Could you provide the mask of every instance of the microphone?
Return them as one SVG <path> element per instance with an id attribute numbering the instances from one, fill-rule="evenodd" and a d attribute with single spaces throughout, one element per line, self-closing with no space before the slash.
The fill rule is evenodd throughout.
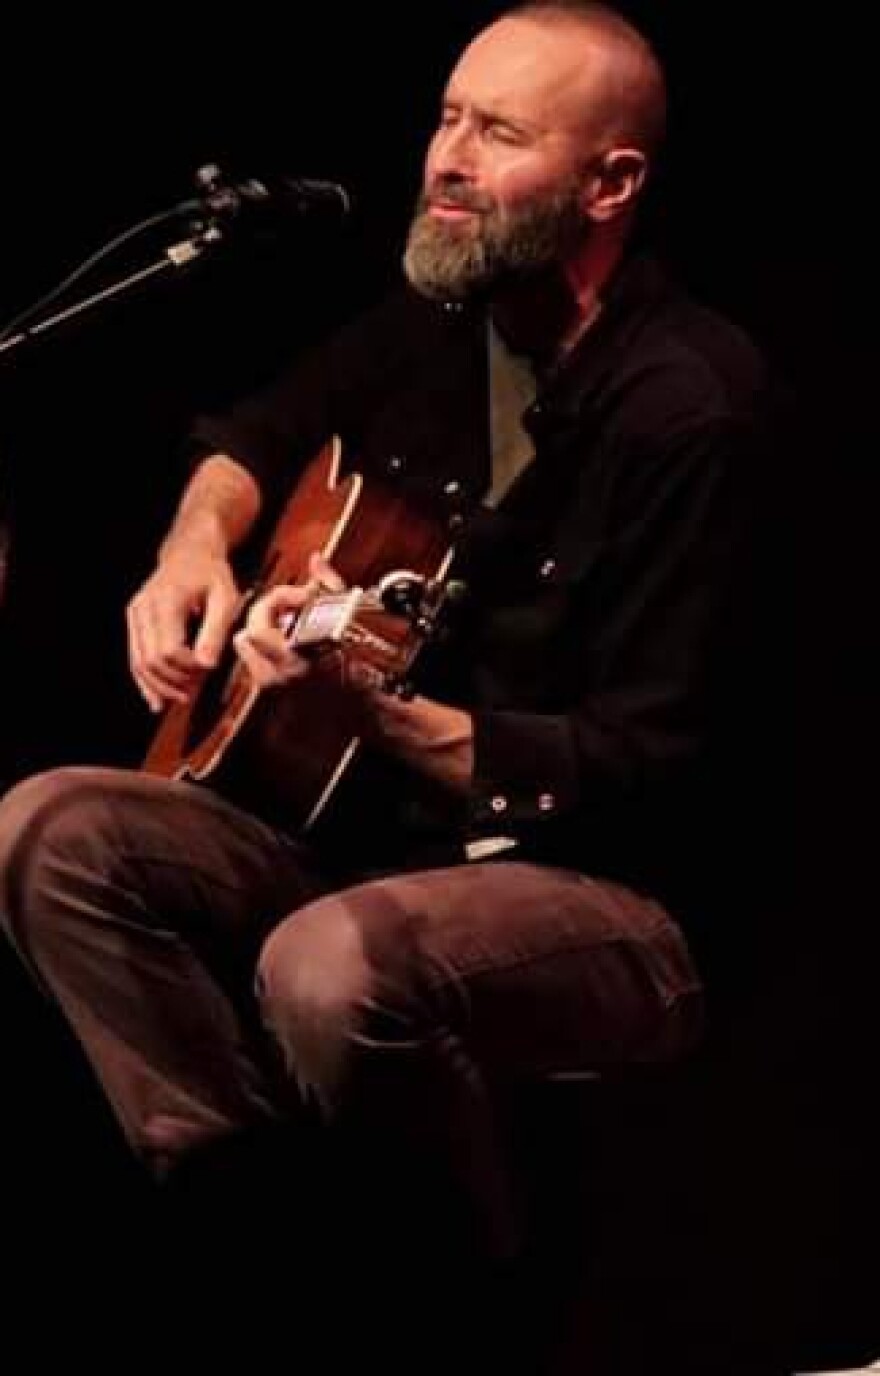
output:
<path id="1" fill-rule="evenodd" d="M 329 181 L 278 174 L 266 179 L 249 178 L 235 181 L 225 179 L 217 164 L 208 164 L 198 169 L 195 178 L 199 194 L 178 207 L 182 212 L 205 215 L 214 221 L 234 221 L 243 217 L 317 218 L 326 222 L 340 221 L 350 213 L 352 208 L 350 195 L 340 184 Z"/>

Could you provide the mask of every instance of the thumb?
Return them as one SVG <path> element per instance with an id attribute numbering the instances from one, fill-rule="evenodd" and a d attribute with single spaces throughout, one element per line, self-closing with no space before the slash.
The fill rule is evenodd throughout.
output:
<path id="1" fill-rule="evenodd" d="M 209 593 L 202 622 L 193 645 L 193 653 L 197 663 L 206 668 L 213 668 L 218 663 L 237 609 L 237 599 L 232 599 L 222 590 L 216 589 Z"/>

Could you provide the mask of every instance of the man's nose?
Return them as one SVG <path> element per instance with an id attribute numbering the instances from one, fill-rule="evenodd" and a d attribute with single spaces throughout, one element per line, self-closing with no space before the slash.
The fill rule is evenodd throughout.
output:
<path id="1" fill-rule="evenodd" d="M 430 163 L 432 173 L 436 178 L 459 181 L 472 179 L 476 171 L 477 153 L 473 132 L 464 123 L 448 128 L 441 129 L 435 138 L 431 152 Z"/>

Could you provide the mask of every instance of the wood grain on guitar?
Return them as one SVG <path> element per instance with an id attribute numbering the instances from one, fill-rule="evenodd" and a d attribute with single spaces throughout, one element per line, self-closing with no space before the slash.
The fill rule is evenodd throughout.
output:
<path id="1" fill-rule="evenodd" d="M 278 688 L 260 691 L 230 647 L 189 702 L 168 706 L 141 766 L 146 772 L 169 778 L 201 781 L 252 806 L 257 799 L 265 815 L 301 832 L 309 828 L 321 814 L 358 749 L 357 703 L 345 686 L 345 667 L 354 661 L 371 668 L 392 692 L 403 686 L 420 648 L 433 633 L 444 599 L 444 580 L 452 556 L 444 523 L 417 509 L 399 494 L 353 472 L 341 479 L 342 445 L 334 436 L 309 463 L 287 503 L 269 541 L 257 578 L 246 593 L 245 606 L 276 585 L 306 582 L 310 554 L 320 552 L 342 576 L 348 591 L 317 596 L 297 617 L 289 633 L 298 651 L 315 654 L 315 663 L 309 675 Z"/>

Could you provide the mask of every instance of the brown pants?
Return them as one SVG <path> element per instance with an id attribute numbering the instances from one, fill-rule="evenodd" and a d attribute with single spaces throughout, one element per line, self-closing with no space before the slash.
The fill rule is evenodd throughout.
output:
<path id="1" fill-rule="evenodd" d="M 701 986 L 681 934 L 662 907 L 621 887 L 575 873 L 518 862 L 478 863 L 376 879 L 334 893 L 311 868 L 307 851 L 204 789 L 121 770 L 65 767 L 15 786 L 0 804 L 0 918 L 31 972 L 67 1016 L 132 1146 L 158 1176 L 196 1147 L 310 1101 L 330 1115 L 356 1106 L 393 1129 L 443 1139 L 503 1249 L 505 1184 L 492 1107 L 493 1086 L 509 1081 L 598 1072 L 681 1057 L 696 1044 L 702 1021 Z"/>

